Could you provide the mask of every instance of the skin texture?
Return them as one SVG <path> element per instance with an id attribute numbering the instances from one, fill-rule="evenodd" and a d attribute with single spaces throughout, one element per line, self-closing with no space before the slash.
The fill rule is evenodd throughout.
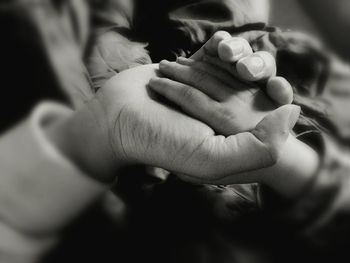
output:
<path id="1" fill-rule="evenodd" d="M 228 36 L 219 32 L 218 37 L 219 41 L 214 37 L 206 44 L 217 46 L 219 56 L 223 54 L 228 55 L 223 63 L 224 57 L 217 58 L 212 50 L 206 51 L 198 57 L 194 56 L 197 60 L 180 58 L 176 62 L 169 62 L 165 61 L 160 64 L 160 72 L 167 77 L 153 79 L 149 84 L 154 90 L 182 108 L 183 111 L 208 124 L 215 129 L 217 133 L 227 135 L 253 128 L 252 133 L 256 134 L 254 123 L 265 114 L 276 112 L 273 105 L 290 103 L 293 97 L 293 91 L 288 81 L 283 78 L 275 76 L 276 66 L 272 56 L 265 54 L 259 54 L 264 66 L 256 81 L 267 84 L 267 96 L 255 83 L 245 81 L 252 76 L 239 73 L 238 66 L 243 61 L 245 65 L 244 69 L 250 71 L 252 67 L 256 67 L 255 62 L 249 63 L 251 57 L 256 56 L 247 48 L 247 44 L 244 39 L 236 38 L 232 41 L 225 37 L 222 41 L 222 36 Z M 255 178 L 255 182 L 263 182 L 285 197 L 292 198 L 299 194 L 315 175 L 319 162 L 317 154 L 309 147 L 298 140 L 290 134 L 286 143 L 279 154 L 280 158 L 275 165 L 253 171 L 246 171 L 214 181 L 208 181 L 213 184 L 229 184 L 236 181 L 243 182 Z M 279 125 L 275 122 L 271 122 L 259 131 L 267 136 L 272 135 L 268 128 Z M 209 183 L 206 178 L 196 178 L 198 183 Z M 193 181 L 191 177 L 180 175 L 183 179 Z M 294 117 L 298 117 L 298 111 L 294 110 Z M 238 42 L 242 42 L 241 48 L 237 48 Z M 222 47 L 225 52 L 219 52 Z M 234 48 L 229 47 L 233 42 Z M 239 51 L 241 55 L 233 53 Z"/>
<path id="2" fill-rule="evenodd" d="M 298 116 L 298 108 L 289 105 L 267 112 L 252 111 L 251 117 L 258 123 L 251 123 L 251 130 L 225 136 L 217 134 L 208 124 L 185 114 L 177 108 L 159 99 L 148 87 L 148 81 L 158 75 L 158 65 L 149 65 L 125 71 L 109 81 L 105 87 L 101 88 L 93 99 L 86 103 L 77 111 L 46 128 L 48 138 L 65 157 L 75 164 L 73 168 L 79 168 L 94 179 L 88 178 L 79 173 L 74 176 L 59 176 L 53 179 L 45 173 L 29 178 L 17 172 L 7 177 L 18 185 L 24 184 L 26 191 L 11 191 L 13 185 L 4 182 L 3 187 L 9 195 L 2 199 L 8 203 L 11 210 L 7 211 L 8 218 L 16 218 L 17 225 L 11 220 L 2 227 L 6 231 L 14 231 L 17 240 L 4 239 L 20 244 L 28 238 L 39 243 L 44 239 L 57 238 L 56 234 L 73 219 L 74 215 L 84 209 L 106 191 L 120 169 L 128 165 L 141 163 L 160 167 L 183 174 L 183 178 L 192 182 L 233 183 L 257 182 L 263 179 L 260 172 L 255 174 L 248 171 L 272 166 L 281 158 L 282 150 L 288 141 L 290 131 Z M 36 258 L 30 257 L 34 254 L 38 255 L 45 251 L 41 245 L 29 248 L 29 254 L 23 254 L 23 248 L 14 246 L 10 243 L 15 252 L 9 256 L 15 262 L 35 262 Z M 252 102 L 248 92 L 245 100 L 233 93 L 232 99 L 248 109 Z M 182 93 L 182 98 L 194 102 L 193 92 L 187 88 L 187 92 Z M 32 222 L 46 222 L 38 224 L 37 232 L 33 233 Z M 29 180 L 31 185 L 35 185 L 46 193 L 35 191 L 35 188 L 27 187 Z M 34 207 L 26 205 L 28 200 L 40 210 L 27 209 Z M 86 188 L 81 186 L 84 182 L 90 186 Z M 243 129 L 236 123 L 237 131 Z M 104 184 L 96 182 L 103 180 Z M 214 44 L 213 49 L 218 49 Z M 16 256 L 21 256 L 18 261 Z M 32 211 L 43 211 L 37 213 Z"/>
<path id="3" fill-rule="evenodd" d="M 283 78 L 276 75 L 276 62 L 272 55 L 264 51 L 253 52 L 248 41 L 250 38 L 250 34 L 244 34 L 240 37 L 231 37 L 226 31 L 218 31 L 213 36 L 204 46 L 191 57 L 191 59 L 200 62 L 205 62 L 214 66 L 213 70 L 212 66 L 210 73 L 216 75 L 219 79 L 225 81 L 228 85 L 233 81 L 232 78 L 227 79 L 227 76 L 220 73 L 215 68 L 219 68 L 227 72 L 229 76 L 234 76 L 235 78 L 245 82 L 247 89 L 251 86 L 252 82 L 258 82 L 266 85 L 268 96 L 278 105 L 283 105 L 292 103 L 293 99 L 293 91 L 288 81 Z M 272 90 L 274 92 L 268 92 Z"/>
<path id="4" fill-rule="evenodd" d="M 242 83 L 229 76 L 226 80 L 237 90 L 226 89 L 232 96 L 223 95 L 222 99 L 227 98 L 236 105 L 234 115 L 223 107 L 219 110 L 225 118 L 231 120 L 224 122 L 230 125 L 217 135 L 216 131 L 201 120 L 196 119 L 195 115 L 189 116 L 156 98 L 148 86 L 149 80 L 158 76 L 158 65 L 146 65 L 122 72 L 107 82 L 105 86 L 99 90 L 93 103 L 88 104 L 92 117 L 99 126 L 96 133 L 101 145 L 110 145 L 110 151 L 101 154 L 116 159 L 119 167 L 139 163 L 160 167 L 178 173 L 187 174 L 189 178 L 204 178 L 209 181 L 217 181 L 229 175 L 270 166 L 276 163 L 279 158 L 289 134 L 290 129 L 295 125 L 299 112 L 299 108 L 291 105 L 282 107 L 277 110 L 271 100 L 255 86 L 250 86 L 244 76 L 238 72 L 234 73 L 246 82 Z M 227 37 L 227 33 L 219 32 L 206 43 L 202 49 L 193 56 L 197 62 L 202 63 L 209 54 L 217 60 L 219 42 Z M 274 77 L 275 67 L 274 60 L 262 56 L 264 60 L 263 73 L 256 78 L 263 81 Z M 188 74 L 188 70 L 182 71 L 179 67 L 177 74 L 189 77 L 189 84 L 201 83 L 203 87 L 200 74 Z M 216 73 L 221 67 L 235 68 L 235 64 L 231 65 L 227 62 L 212 64 L 211 70 Z M 185 80 L 182 98 L 191 101 L 193 89 L 186 88 Z M 223 84 L 213 77 L 207 81 L 215 86 Z M 191 70 L 198 72 L 192 65 L 181 65 Z M 237 64 L 250 58 L 242 56 Z M 161 70 L 164 75 L 165 63 L 161 63 Z M 232 183 L 242 182 L 232 177 Z M 245 181 L 256 180 L 256 178 L 245 178 Z M 250 65 L 246 62 L 246 69 L 250 70 Z M 239 43 L 246 40 L 237 39 Z"/>
<path id="5" fill-rule="evenodd" d="M 215 130 L 200 120 L 187 115 L 154 96 L 148 86 L 149 80 L 158 75 L 158 65 L 147 65 L 128 70 L 121 73 L 108 81 L 104 87 L 99 90 L 95 97 L 80 110 L 69 120 L 61 125 L 57 132 L 53 129 L 52 136 L 61 150 L 84 170 L 93 177 L 106 182 L 114 181 L 116 170 L 126 166 L 139 163 L 161 167 L 171 171 L 187 174 L 196 178 L 203 177 L 209 180 L 216 180 L 239 172 L 251 170 L 273 165 L 279 157 L 282 150 L 290 129 L 295 123 L 299 110 L 296 106 L 290 106 L 280 109 L 276 112 L 272 111 L 275 107 L 266 96 L 254 87 L 253 93 L 249 82 L 241 83 L 231 77 L 226 80 L 239 90 L 229 99 L 237 102 L 236 113 L 223 115 L 233 120 L 227 130 L 232 132 L 231 128 L 235 126 L 235 133 L 223 132 L 218 136 Z M 223 36 L 227 37 L 227 33 L 218 32 L 194 56 L 200 63 L 210 54 L 217 60 L 218 46 Z M 211 67 L 213 71 L 218 69 L 222 66 L 226 66 L 230 69 L 235 68 L 234 64 L 223 62 Z M 264 110 L 257 107 L 255 99 L 258 93 L 262 97 L 258 101 L 263 101 Z M 273 72 L 275 64 L 269 64 L 267 60 L 264 69 L 268 72 Z M 181 95 L 191 100 L 191 89 Z M 197 82 L 199 75 L 187 75 L 192 77 L 192 81 Z M 265 78 L 274 76 L 260 75 Z M 215 82 L 215 77 L 210 79 Z M 221 85 L 218 81 L 215 85 Z M 242 109 L 246 109 L 246 115 Z"/>
<path id="6" fill-rule="evenodd" d="M 109 127 L 108 136 L 116 157 L 131 163 L 143 163 L 164 168 L 173 171 L 196 177 L 204 177 L 215 180 L 237 172 L 270 166 L 276 162 L 291 129 L 294 125 L 299 113 L 299 108 L 291 105 L 285 106 L 276 111 L 269 112 L 256 110 L 251 111 L 250 115 L 253 122 L 249 124 L 252 132 L 244 132 L 227 136 L 217 135 L 214 130 L 207 125 L 155 99 L 148 89 L 148 81 L 157 75 L 157 65 L 147 65 L 123 72 L 110 80 L 97 96 L 105 115 L 106 121 L 105 126 Z M 254 98 L 249 90 L 246 90 L 244 99 L 240 99 L 237 95 L 230 97 L 240 102 L 239 107 L 250 108 Z M 238 127 L 237 132 L 245 128 L 239 127 L 239 123 L 244 120 L 237 120 Z M 182 93 L 187 99 L 191 99 L 191 94 Z"/>

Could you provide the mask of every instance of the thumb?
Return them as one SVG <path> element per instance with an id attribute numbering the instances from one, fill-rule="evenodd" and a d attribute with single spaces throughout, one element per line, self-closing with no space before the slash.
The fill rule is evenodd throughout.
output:
<path id="1" fill-rule="evenodd" d="M 278 161 L 287 139 L 299 116 L 300 112 L 300 107 L 292 105 L 287 105 L 279 108 L 267 115 L 256 127 L 253 131 L 240 133 L 227 137 L 218 135 L 208 137 L 196 150 L 189 158 L 191 165 L 187 171 L 179 170 L 178 172 L 187 174 L 187 180 L 206 182 L 213 182 L 223 180 L 228 176 L 231 183 L 242 183 L 242 177 L 229 176 L 230 175 L 254 170 L 272 166 Z"/>
<path id="2" fill-rule="evenodd" d="M 295 125 L 299 117 L 300 113 L 300 107 L 295 105 L 286 105 L 280 107 L 267 115 L 263 120 L 259 122 L 255 129 L 252 132 L 268 149 L 271 156 L 272 160 L 277 160 L 279 157 L 284 144 L 288 137 L 290 132 Z"/>

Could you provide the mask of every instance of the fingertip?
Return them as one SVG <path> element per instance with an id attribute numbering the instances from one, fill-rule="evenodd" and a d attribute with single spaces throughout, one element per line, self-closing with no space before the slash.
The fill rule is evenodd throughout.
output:
<path id="1" fill-rule="evenodd" d="M 231 37 L 231 36 L 228 32 L 224 31 L 217 31 L 211 38 L 204 46 L 205 53 L 209 54 L 210 55 L 217 55 L 218 53 L 218 46 L 220 42 L 225 40 L 226 39 L 230 39 Z"/>
<path id="2" fill-rule="evenodd" d="M 186 58 L 187 57 L 177 57 L 176 62 L 179 64 L 185 65 L 189 65 L 193 64 L 195 60 Z"/>
<path id="3" fill-rule="evenodd" d="M 175 62 L 171 62 L 167 60 L 162 60 L 159 64 L 159 71 L 161 74 L 166 76 L 173 75 L 176 73 L 176 67 L 177 63 Z"/>
<path id="4" fill-rule="evenodd" d="M 240 76 L 244 79 L 250 81 L 257 81 L 267 79 L 273 77 L 276 73 L 276 65 L 275 58 L 269 53 L 264 51 L 260 51 L 248 56 L 243 58 L 238 61 L 237 66 L 237 71 Z"/>
<path id="5" fill-rule="evenodd" d="M 161 62 L 160 60 L 159 67 L 160 69 L 169 65 L 170 63 L 170 61 L 166 60 L 162 60 Z"/>
<path id="6" fill-rule="evenodd" d="M 156 77 L 152 77 L 149 82 L 149 84 L 151 84 L 158 83 L 160 79 L 161 78 L 154 76 Z"/>
<path id="7" fill-rule="evenodd" d="M 213 42 L 218 44 L 220 42 L 226 39 L 228 39 L 232 38 L 230 34 L 226 31 L 224 31 L 220 30 L 220 31 L 215 32 L 212 38 Z"/>
<path id="8" fill-rule="evenodd" d="M 301 110 L 300 106 L 295 105 L 291 104 L 287 104 L 289 105 L 284 105 L 276 109 L 273 117 L 272 120 L 275 124 L 275 125 L 279 123 L 285 124 L 281 126 L 286 126 L 287 124 L 289 132 L 294 127 L 299 118 Z"/>
<path id="9" fill-rule="evenodd" d="M 149 82 L 148 84 L 148 88 L 149 87 L 153 90 L 157 91 L 161 88 L 160 87 L 161 78 L 157 77 L 152 77 Z"/>
<path id="10" fill-rule="evenodd" d="M 233 63 L 238 61 L 239 60 L 252 54 L 253 52 L 251 48 L 249 43 L 245 39 L 237 37 L 232 37 L 234 38 L 227 39 L 220 42 L 218 46 L 218 55 L 221 60 L 227 62 Z"/>
<path id="11" fill-rule="evenodd" d="M 255 53 L 255 54 L 261 57 L 263 60 L 265 64 L 264 73 L 262 77 L 263 78 L 270 78 L 275 76 L 276 74 L 277 69 L 275 57 L 270 53 L 266 51 L 259 51 Z"/>
<path id="12" fill-rule="evenodd" d="M 269 113 L 256 127 L 253 131 L 253 133 L 267 148 L 270 156 L 270 160 L 273 164 L 277 162 L 283 149 L 283 146 L 287 140 L 293 127 L 294 127 L 299 117 L 300 113 L 300 107 L 295 105 L 284 105 Z"/>
<path id="13" fill-rule="evenodd" d="M 301 110 L 299 106 L 290 104 L 289 105 L 285 105 L 278 108 L 268 114 L 257 126 L 260 130 L 264 130 L 266 134 L 287 134 L 295 125 L 299 117 Z"/>
<path id="14" fill-rule="evenodd" d="M 267 88 L 266 91 L 270 98 L 280 105 L 291 104 L 293 100 L 293 89 L 291 85 L 285 78 L 281 77 L 273 77 L 271 78 L 270 78 L 267 84 Z"/>

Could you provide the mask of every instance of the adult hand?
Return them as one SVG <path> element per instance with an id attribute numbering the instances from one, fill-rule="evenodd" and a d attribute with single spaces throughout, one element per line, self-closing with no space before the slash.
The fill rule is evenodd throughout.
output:
<path id="1" fill-rule="evenodd" d="M 295 107 L 295 120 L 298 116 L 299 110 L 295 105 L 283 106 L 274 111 L 271 100 L 257 87 L 253 93 L 240 82 L 234 79 L 227 84 L 211 75 L 220 70 L 200 62 L 184 59 L 177 62 L 161 62 L 160 67 L 162 73 L 173 79 L 161 78 L 152 79 L 150 86 L 154 90 L 182 108 L 184 112 L 206 123 L 218 133 L 227 136 L 249 130 L 255 135 L 257 131 L 256 125 L 263 118 L 282 110 L 286 107 Z M 263 169 L 253 170 L 246 170 L 218 180 L 208 180 L 204 177 L 200 178 L 179 175 L 182 179 L 199 183 L 222 184 L 242 183 L 252 181 L 264 183 L 284 196 L 290 197 L 298 195 L 310 181 L 315 173 L 318 166 L 318 158 L 315 152 L 309 147 L 290 135 L 284 144 L 275 144 L 276 150 L 270 149 L 269 153 L 275 154 L 279 160 L 275 165 Z M 261 127 L 261 131 L 267 136 L 271 135 L 268 129 L 280 125 L 277 118 L 269 123 L 270 127 Z M 248 162 L 249 158 L 255 154 L 252 148 L 250 155 L 245 157 L 242 150 L 242 162 Z M 241 148 L 250 147 L 250 144 L 241 145 Z M 229 73 L 220 71 L 220 75 L 223 76 Z M 261 107 L 253 107 L 257 104 Z M 197 68 L 200 63 L 200 70 Z"/>
<path id="2" fill-rule="evenodd" d="M 257 124 L 270 112 L 276 108 L 276 103 L 291 103 L 293 92 L 291 86 L 286 80 L 275 76 L 276 66 L 274 58 L 266 52 L 253 53 L 247 41 L 241 38 L 233 38 L 222 32 L 213 36 L 200 51 L 195 54 L 192 59 L 178 58 L 177 63 L 164 61 L 160 65 L 160 72 L 171 79 L 159 78 L 153 79 L 150 83 L 151 88 L 182 108 L 184 112 L 210 125 L 217 133 L 227 136 L 249 130 L 254 133 Z M 271 96 L 275 101 L 270 100 L 266 95 L 255 83 L 246 81 L 251 80 L 268 83 L 268 91 L 276 91 L 278 96 Z M 244 170 L 244 174 L 228 177 L 224 180 L 212 181 L 212 183 L 224 182 L 229 184 L 233 180 L 240 178 L 256 177 L 257 173 L 248 173 Z M 261 63 L 260 73 L 253 80 L 251 72 L 255 72 L 257 63 L 253 62 L 258 59 Z M 288 144 L 288 149 L 297 148 L 295 143 L 291 144 L 292 138 Z M 296 106 L 294 113 L 296 119 L 300 110 Z M 279 150 L 274 153 L 279 157 L 282 150 L 283 144 Z M 201 178 L 198 182 L 208 182 L 205 178 Z M 273 127 L 279 123 L 271 123 Z M 283 167 L 288 167 L 282 161 Z M 272 169 L 266 173 L 271 173 Z M 278 171 L 283 170 L 274 168 Z M 227 36 L 226 40 L 222 39 Z"/>
<path id="3" fill-rule="evenodd" d="M 228 175 L 244 171 L 256 169 L 272 165 L 278 160 L 279 152 L 287 138 L 290 130 L 294 125 L 298 115 L 298 107 L 287 105 L 271 113 L 258 124 L 253 132 L 246 132 L 231 136 L 225 137 L 221 135 L 217 136 L 212 128 L 200 121 L 190 117 L 164 103 L 159 102 L 147 88 L 148 81 L 157 74 L 157 65 L 149 65 L 135 68 L 121 73 L 109 81 L 97 94 L 96 109 L 101 109 L 95 113 L 101 124 L 101 119 L 105 120 L 102 124 L 106 131 L 100 138 L 110 144 L 112 151 L 119 163 L 130 164 L 141 163 L 161 167 L 165 169 L 195 177 L 204 177 L 208 180 L 217 180 Z M 184 98 L 191 99 L 191 92 L 183 92 Z"/>
<path id="4" fill-rule="evenodd" d="M 252 132 L 245 132 L 232 136 L 232 133 L 224 133 L 229 137 L 217 136 L 212 128 L 199 120 L 185 115 L 181 112 L 159 101 L 147 87 L 149 80 L 157 75 L 157 65 L 147 65 L 122 72 L 108 82 L 98 92 L 95 98 L 82 109 L 70 123 L 71 127 L 78 131 L 79 135 L 67 136 L 79 139 L 71 141 L 75 144 L 81 140 L 80 146 L 74 147 L 78 152 L 71 154 L 72 158 L 78 159 L 83 156 L 82 160 L 76 160 L 83 165 L 91 164 L 85 169 L 97 174 L 106 174 L 110 171 L 114 171 L 116 167 L 139 163 L 161 167 L 171 171 L 209 180 L 217 180 L 228 175 L 269 166 L 276 162 L 291 129 L 297 118 L 298 109 L 294 106 L 286 106 L 268 114 L 264 112 L 247 126 L 237 128 L 237 132 L 249 130 L 251 127 Z M 193 96 L 191 89 L 185 89 L 182 95 L 190 101 Z M 88 135 L 83 135 L 81 127 L 87 126 Z M 104 180 L 112 180 L 115 173 L 110 173 Z M 251 102 L 248 98 L 246 105 L 249 109 Z M 269 107 L 273 107 L 272 103 L 267 99 Z M 243 99 L 241 104 L 244 109 L 245 103 Z M 242 88 L 247 89 L 244 85 L 240 84 Z M 91 151 L 90 157 L 85 156 Z M 85 137 L 90 139 L 79 140 Z M 210 41 L 205 45 L 210 45 Z"/>

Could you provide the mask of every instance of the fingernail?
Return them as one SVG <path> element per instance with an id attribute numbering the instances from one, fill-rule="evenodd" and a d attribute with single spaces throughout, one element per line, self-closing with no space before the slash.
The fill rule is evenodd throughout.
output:
<path id="1" fill-rule="evenodd" d="M 230 48 L 232 52 L 233 56 L 237 56 L 242 54 L 244 50 L 244 46 L 238 41 L 232 41 L 230 44 Z"/>
<path id="2" fill-rule="evenodd" d="M 252 77 L 256 77 L 263 72 L 265 66 L 265 62 L 264 61 L 261 57 L 253 55 L 242 60 L 242 61 L 239 63 L 244 65 L 247 71 Z"/>
<path id="3" fill-rule="evenodd" d="M 227 41 L 223 41 L 219 44 L 218 51 L 220 59 L 224 61 L 230 61 L 234 58 L 240 57 L 243 53 L 244 51 L 244 47 L 240 41 L 234 40 L 230 39 L 232 40 Z"/>
<path id="4" fill-rule="evenodd" d="M 293 100 L 293 89 L 289 82 L 285 79 L 281 77 L 273 77 L 268 81 L 266 91 L 270 98 L 271 98 L 276 102 L 281 105 L 291 104 Z"/>
<path id="5" fill-rule="evenodd" d="M 293 128 L 298 120 L 300 115 L 301 110 L 300 106 L 293 106 L 293 110 L 292 110 L 290 115 L 289 118 L 289 128 L 290 130 L 293 129 Z"/>

